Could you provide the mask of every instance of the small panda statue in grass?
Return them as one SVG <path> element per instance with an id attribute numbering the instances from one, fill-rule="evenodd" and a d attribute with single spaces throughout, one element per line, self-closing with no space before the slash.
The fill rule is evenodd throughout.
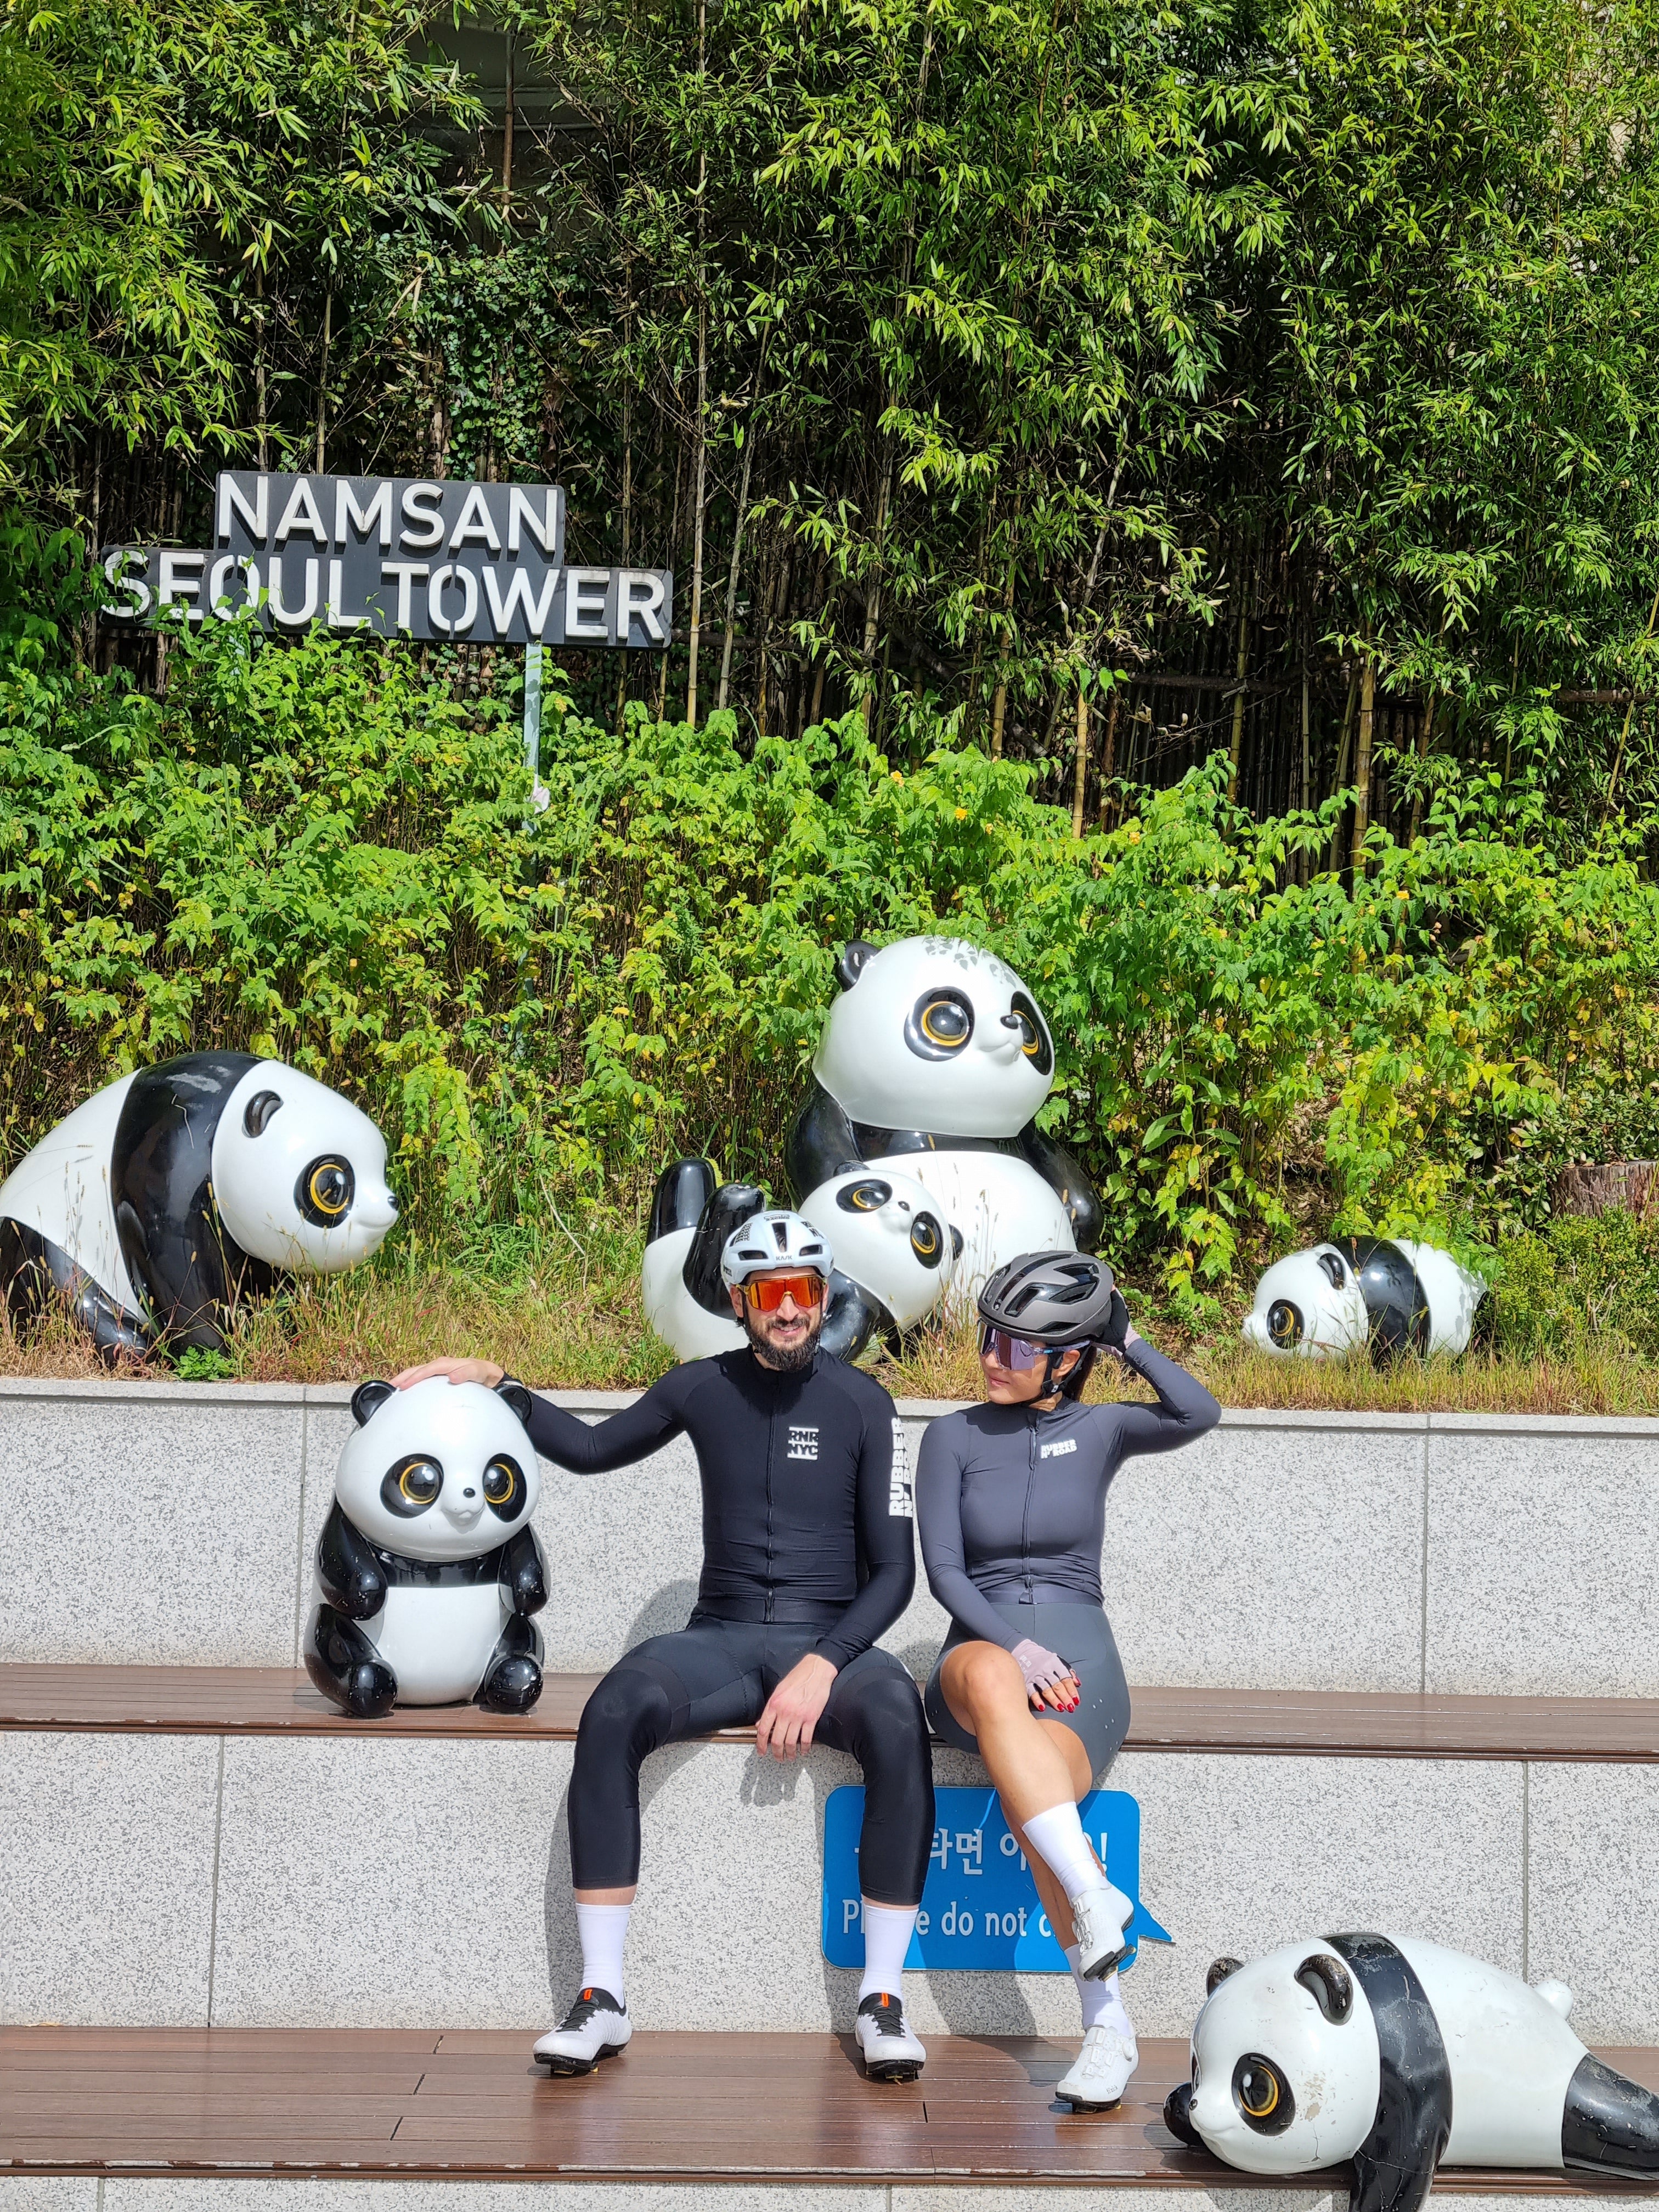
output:
<path id="1" fill-rule="evenodd" d="M 398 1218 L 386 1177 L 386 1143 L 372 1120 L 337 1091 L 290 1066 L 246 1053 L 191 1053 L 129 1075 L 100 1091 L 52 1129 L 0 1185 L 0 1282 L 13 1315 L 21 1320 L 65 1305 L 108 1364 L 125 1354 L 143 1360 L 157 1347 L 222 1354 L 238 1304 L 270 1291 L 283 1272 L 326 1273 L 347 1269 L 374 1254 Z"/>
<path id="2" fill-rule="evenodd" d="M 1445 1251 L 1416 1241 L 1350 1237 L 1316 1245 L 1273 1263 L 1261 1276 L 1242 1331 L 1247 1341 L 1270 1353 L 1309 1358 L 1340 1357 L 1367 1346 L 1380 1364 L 1403 1353 L 1460 1355 L 1468 1349 L 1485 1284 Z"/>
<path id="3" fill-rule="evenodd" d="M 539 1463 L 525 1427 L 531 1411 L 529 1391 L 508 1377 L 494 1389 L 434 1377 L 400 1391 L 383 1380 L 364 1382 L 351 1398 L 356 1426 L 337 1462 L 334 1502 L 319 1540 L 303 1662 L 317 1690 L 356 1718 L 377 1719 L 401 1704 L 473 1703 L 488 1711 L 520 1715 L 532 1708 L 542 1691 L 542 1640 L 532 1618 L 547 1601 L 546 1564 L 529 1521 L 539 1495 Z"/>

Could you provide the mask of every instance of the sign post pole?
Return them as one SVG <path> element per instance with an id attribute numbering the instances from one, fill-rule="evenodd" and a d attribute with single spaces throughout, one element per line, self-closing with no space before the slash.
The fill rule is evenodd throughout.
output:
<path id="1" fill-rule="evenodd" d="M 541 719 L 541 696 L 544 646 L 538 641 L 526 644 L 525 659 L 523 736 L 526 765 L 532 777 L 532 805 L 541 788 L 539 775 L 539 745 Z"/>

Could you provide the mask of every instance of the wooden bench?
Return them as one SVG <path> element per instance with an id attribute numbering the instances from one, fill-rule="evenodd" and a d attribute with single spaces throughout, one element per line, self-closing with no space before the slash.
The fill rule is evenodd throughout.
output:
<path id="1" fill-rule="evenodd" d="M 1132 1691 L 1133 1717 L 1126 1747 L 1136 1751 L 1644 1764 L 1659 1762 L 1659 1700 L 1142 1687 Z M 295 1669 L 0 1664 L 0 1729 L 322 1735 L 358 1733 L 426 1737 L 571 1739 L 597 1674 L 550 1675 L 537 1709 L 523 1719 L 485 1714 L 471 1706 L 400 1707 L 383 1720 L 367 1723 L 343 1717 Z M 726 1740 L 742 1741 L 749 1731 L 731 1730 Z"/>
<path id="2" fill-rule="evenodd" d="M 1178 2145 L 1161 2124 L 1163 2097 L 1188 2069 L 1185 2043 L 1147 2040 L 1125 2102 L 1108 2114 L 1075 2115 L 1052 2094 L 1075 2047 L 1034 2038 L 936 2037 L 920 2083 L 878 2087 L 863 2080 L 848 2037 L 640 2033 L 627 2052 L 589 2077 L 555 2081 L 530 2061 L 532 2032 L 0 2028 L 0 2174 L 282 2175 L 588 2180 L 641 2185 L 668 2182 L 1061 2185 L 1201 2189 L 1270 2187 Z M 1600 2194 L 1620 2186 L 1554 2174 L 1449 2170 L 1436 2191 Z M 1659 2051 L 1619 2050 L 1603 2055 L 1621 2071 L 1659 2087 Z M 1334 2172 L 1312 2185 L 1346 2187 Z"/>

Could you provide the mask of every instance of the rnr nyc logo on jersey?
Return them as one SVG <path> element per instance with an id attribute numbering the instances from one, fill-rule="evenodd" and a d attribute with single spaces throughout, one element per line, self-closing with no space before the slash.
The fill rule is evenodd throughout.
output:
<path id="1" fill-rule="evenodd" d="M 905 1434 L 901 1422 L 896 1417 L 892 1420 L 893 1449 L 890 1485 L 890 1517 L 914 1518 L 913 1491 Z"/>
<path id="2" fill-rule="evenodd" d="M 793 1461 L 817 1462 L 818 1456 L 818 1429 L 815 1426 L 792 1425 L 789 1429 L 787 1458 Z"/>

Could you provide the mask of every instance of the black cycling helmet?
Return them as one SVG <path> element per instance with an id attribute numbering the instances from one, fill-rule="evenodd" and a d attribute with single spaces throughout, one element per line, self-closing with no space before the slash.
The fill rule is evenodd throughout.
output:
<path id="1" fill-rule="evenodd" d="M 1057 1350 L 1113 1340 L 1114 1308 L 1123 1310 L 1111 1268 L 1102 1260 L 1075 1250 L 1053 1250 L 1020 1255 L 990 1276 L 978 1298 L 978 1310 L 986 1322 L 1024 1340 Z"/>

